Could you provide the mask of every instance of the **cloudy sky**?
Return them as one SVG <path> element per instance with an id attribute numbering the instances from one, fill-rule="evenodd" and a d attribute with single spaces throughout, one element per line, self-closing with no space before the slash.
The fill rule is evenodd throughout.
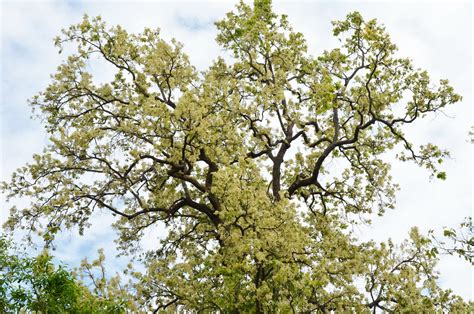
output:
<path id="1" fill-rule="evenodd" d="M 399 55 L 413 58 L 415 66 L 427 69 L 434 79 L 448 78 L 458 93 L 463 96 L 463 101 L 435 117 L 431 117 L 405 130 L 412 140 L 419 144 L 431 141 L 451 151 L 452 158 L 444 165 L 449 177 L 445 182 L 430 181 L 427 172 L 412 165 L 393 162 L 393 177 L 401 186 L 396 209 L 375 220 L 371 228 L 360 229 L 361 237 L 385 240 L 389 237 L 397 241 L 404 239 L 411 226 L 419 226 L 422 231 L 455 225 L 472 212 L 472 151 L 467 134 L 472 121 L 472 8 L 467 2 L 363 2 L 275 1 L 274 8 L 279 13 L 286 13 L 295 30 L 302 32 L 306 37 L 311 52 L 315 55 L 338 44 L 331 36 L 331 20 L 343 19 L 348 12 L 357 10 L 366 18 L 376 18 L 385 25 L 393 40 L 399 47 Z M 1 88 L 0 103 L 1 167 L 0 180 L 6 180 L 14 170 L 29 161 L 33 153 L 41 151 L 48 141 L 39 120 L 30 120 L 31 113 L 26 100 L 47 86 L 51 74 L 65 56 L 58 54 L 51 40 L 64 28 L 80 21 L 84 12 L 91 16 L 100 15 L 110 25 L 120 24 L 130 32 L 139 32 L 145 27 L 160 27 L 164 38 L 175 38 L 183 42 L 193 64 L 199 69 L 205 69 L 222 51 L 214 41 L 216 31 L 213 23 L 234 7 L 235 1 L 149 1 L 145 2 L 131 1 L 1 1 Z M 114 259 L 113 240 L 115 235 L 108 225 L 111 220 L 106 216 L 100 216 L 97 223 L 82 238 L 74 233 L 64 233 L 58 241 L 56 255 L 61 259 L 74 265 L 85 256 L 92 256 L 99 247 L 105 247 L 111 269 L 119 269 L 125 260 Z M 467 298 L 472 298 L 472 271 L 468 264 L 454 257 L 446 257 L 441 260 L 439 267 L 441 273 L 440 284 Z M 0 199 L 0 222 L 6 219 L 8 205 Z M 145 243 L 146 247 L 155 241 L 151 233 Z"/>

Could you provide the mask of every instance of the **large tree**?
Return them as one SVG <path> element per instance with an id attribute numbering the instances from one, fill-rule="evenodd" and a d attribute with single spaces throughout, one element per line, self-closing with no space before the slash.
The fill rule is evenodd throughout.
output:
<path id="1" fill-rule="evenodd" d="M 140 34 L 130 34 L 119 26 L 107 28 L 101 18 L 87 18 L 65 30 L 55 41 L 59 48 L 69 44 L 78 48 L 58 68 L 46 90 L 30 100 L 49 131 L 51 144 L 29 164 L 18 170 L 4 186 L 11 196 L 32 198 L 30 206 L 24 209 L 13 208 L 6 226 L 13 229 L 20 227 L 37 232 L 50 242 L 61 228 L 77 227 L 85 233 L 93 212 L 104 208 L 117 217 L 118 245 L 125 253 L 135 254 L 145 230 L 164 227 L 168 235 L 142 258 L 147 270 L 137 274 L 137 301 L 146 309 L 155 311 L 182 308 L 201 311 L 243 312 L 374 311 L 469 311 L 473 306 L 437 286 L 435 267 L 438 252 L 429 239 L 413 228 L 407 241 L 400 245 L 359 241 L 350 227 L 394 207 L 396 186 L 390 176 L 389 155 L 426 168 L 433 176 L 443 180 L 446 175 L 437 168 L 448 154 L 431 143 L 415 148 L 401 128 L 462 99 L 444 79 L 435 88 L 427 73 L 414 67 L 409 59 L 399 57 L 389 36 L 375 20 L 365 21 L 358 12 L 349 13 L 344 21 L 334 22 L 333 34 L 341 40 L 341 46 L 315 57 L 308 54 L 304 37 L 291 29 L 286 16 L 274 14 L 269 0 L 256 0 L 253 7 L 241 3 L 216 24 L 219 31 L 217 41 L 229 54 L 216 60 L 205 72 L 199 72 L 191 65 L 179 42 L 162 40 L 158 29 L 146 29 Z M 95 83 L 88 62 L 97 57 L 115 70 L 115 77 L 108 83 Z"/>

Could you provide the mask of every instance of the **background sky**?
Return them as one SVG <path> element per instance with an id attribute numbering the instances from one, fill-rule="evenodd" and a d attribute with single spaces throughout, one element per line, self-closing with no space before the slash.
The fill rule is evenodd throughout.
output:
<path id="1" fill-rule="evenodd" d="M 275 12 L 287 14 L 295 30 L 303 33 L 307 39 L 310 52 L 314 55 L 337 46 L 337 41 L 332 37 L 330 21 L 344 18 L 347 13 L 357 10 L 367 19 L 376 18 L 384 24 L 393 41 L 398 45 L 400 56 L 411 57 L 415 66 L 428 70 L 433 79 L 447 78 L 464 100 L 435 117 L 430 117 L 405 129 L 408 136 L 417 145 L 431 141 L 449 150 L 452 158 L 443 164 L 449 178 L 445 181 L 429 181 L 428 173 L 414 165 L 395 162 L 391 166 L 394 180 L 400 184 L 396 209 L 386 213 L 384 217 L 375 219 L 371 227 L 357 230 L 363 239 L 373 238 L 379 240 L 393 239 L 398 242 L 407 237 L 408 231 L 413 225 L 425 232 L 430 229 L 440 230 L 444 226 L 455 226 L 471 213 L 473 204 L 472 181 L 473 155 L 468 133 L 472 120 L 472 5 L 466 2 L 370 2 L 274 1 Z M 192 63 L 200 70 L 205 69 L 223 51 L 215 42 L 216 30 L 213 23 L 234 7 L 236 1 L 149 1 L 145 2 L 131 1 L 1 1 L 1 34 L 0 149 L 0 181 L 7 180 L 13 171 L 31 160 L 32 154 L 41 152 L 49 140 L 39 120 L 30 120 L 31 112 L 26 100 L 44 89 L 50 81 L 49 76 L 66 56 L 58 54 L 52 40 L 64 27 L 80 22 L 84 13 L 93 16 L 100 15 L 109 26 L 119 24 L 130 32 L 140 32 L 145 27 L 160 27 L 165 39 L 175 38 L 183 43 Z M 93 257 L 98 248 L 104 247 L 111 271 L 118 271 L 126 260 L 114 257 L 114 233 L 110 226 L 111 217 L 98 213 L 95 224 L 81 237 L 75 232 L 64 232 L 57 241 L 56 256 L 71 265 L 76 265 L 84 256 Z M 455 257 L 443 257 L 439 265 L 441 287 L 452 289 L 463 297 L 472 299 L 473 274 L 470 265 Z M 6 219 L 10 205 L 1 198 L 0 203 L 0 223 Z M 155 233 L 150 233 L 144 241 L 144 247 L 152 248 L 157 242 Z M 21 200 L 19 204 L 27 205 L 27 200 Z"/>

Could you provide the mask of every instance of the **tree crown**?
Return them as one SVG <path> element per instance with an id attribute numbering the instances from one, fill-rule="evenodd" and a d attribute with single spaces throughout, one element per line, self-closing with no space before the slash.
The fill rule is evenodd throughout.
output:
<path id="1" fill-rule="evenodd" d="M 55 40 L 59 48 L 71 42 L 78 48 L 58 69 L 47 89 L 30 102 L 44 120 L 52 141 L 42 154 L 34 155 L 34 162 L 18 170 L 4 187 L 13 196 L 32 197 L 31 207 L 21 210 L 13 209 L 6 225 L 13 229 L 20 226 L 39 232 L 48 242 L 63 227 L 79 226 L 81 234 L 89 224 L 91 213 L 101 208 L 117 216 L 118 246 L 126 252 L 134 253 L 145 229 L 159 225 L 167 226 L 167 235 L 156 250 L 147 253 L 144 258 L 147 272 L 136 275 L 142 283 L 137 289 L 145 305 L 156 310 L 180 305 L 192 309 L 273 311 L 277 310 L 334 310 L 465 309 L 468 305 L 436 287 L 434 267 L 437 251 L 431 249 L 429 240 L 413 230 L 408 241 L 399 247 L 391 243 L 359 243 L 348 227 L 394 206 L 396 186 L 392 181 L 386 154 L 394 151 L 399 160 L 415 162 L 441 180 L 447 175 L 437 168 L 449 154 L 431 143 L 416 148 L 404 134 L 403 127 L 460 100 L 446 79 L 433 86 L 426 71 L 415 68 L 409 59 L 397 57 L 397 49 L 383 27 L 374 20 L 365 21 L 358 12 L 349 13 L 345 20 L 334 22 L 333 34 L 340 39 L 342 45 L 315 58 L 308 53 L 304 36 L 290 27 L 286 16 L 273 13 L 270 1 L 260 0 L 252 7 L 242 2 L 222 20 L 216 23 L 219 33 L 216 41 L 233 56 L 218 59 L 205 71 L 199 72 L 193 67 L 179 42 L 162 40 L 158 29 L 146 29 L 140 34 L 130 34 L 119 25 L 108 29 L 102 19 L 85 16 L 82 22 L 67 29 Z M 114 79 L 105 83 L 96 83 L 86 64 L 95 55 L 115 69 Z M 339 164 L 338 170 L 330 167 L 331 161 Z M 358 280 L 365 281 L 365 289 L 358 286 Z"/>

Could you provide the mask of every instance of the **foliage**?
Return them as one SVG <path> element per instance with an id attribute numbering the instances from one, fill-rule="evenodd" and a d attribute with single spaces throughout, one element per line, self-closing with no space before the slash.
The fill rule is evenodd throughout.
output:
<path id="1" fill-rule="evenodd" d="M 83 303 L 81 306 L 87 313 L 95 313 L 99 308 L 99 312 L 123 312 L 132 313 L 137 311 L 136 303 L 132 296 L 135 291 L 131 285 L 130 279 L 127 283 L 123 283 L 122 278 L 117 274 L 113 276 L 108 275 L 105 263 L 105 257 L 103 249 L 98 249 L 98 258 L 90 262 L 86 258 L 81 261 L 80 267 L 75 270 L 74 274 L 77 280 L 82 283 L 89 282 L 88 289 L 94 297 L 88 303 L 88 307 L 86 310 Z M 127 276 L 127 270 L 123 271 Z M 126 268 L 130 269 L 131 265 Z"/>
<path id="2" fill-rule="evenodd" d="M 125 313 L 125 307 L 132 307 L 120 300 L 118 294 L 104 296 L 96 291 L 92 293 L 82 282 L 77 280 L 73 273 L 62 266 L 55 266 L 52 261 L 52 256 L 45 251 L 35 257 L 29 257 L 23 252 L 19 252 L 7 238 L 1 236 L 0 241 L 0 312 L 5 313 L 21 313 L 25 312 L 46 313 Z M 105 285 L 110 284 L 104 280 Z"/>
<path id="3" fill-rule="evenodd" d="M 78 227 L 83 233 L 93 212 L 103 208 L 118 218 L 114 225 L 119 234 L 118 245 L 126 253 L 135 254 L 146 229 L 164 225 L 168 233 L 157 247 L 142 257 L 147 271 L 134 273 L 139 282 L 135 287 L 138 301 L 145 310 L 173 311 L 178 308 L 199 311 L 241 312 L 370 311 L 375 310 L 419 312 L 427 310 L 468 312 L 473 306 L 437 287 L 435 267 L 438 251 L 414 228 L 405 244 L 362 242 L 351 232 L 353 225 L 369 221 L 371 216 L 394 208 L 396 185 L 392 181 L 387 155 L 392 152 L 398 159 L 425 167 L 432 176 L 444 180 L 447 175 L 438 168 L 449 153 L 430 143 L 415 148 L 403 131 L 403 127 L 462 99 L 444 79 L 435 87 L 426 71 L 415 68 L 409 59 L 397 57 L 397 49 L 384 28 L 374 20 L 365 21 L 358 12 L 348 13 L 346 20 L 334 22 L 333 32 L 342 45 L 315 58 L 309 54 L 302 34 L 292 30 L 285 15 L 275 15 L 268 0 L 256 0 L 253 7 L 242 3 L 217 24 L 217 42 L 232 55 L 227 58 L 218 58 L 205 72 L 197 72 L 178 41 L 165 42 L 157 29 L 146 29 L 140 34 L 130 34 L 119 25 L 108 29 L 100 18 L 84 17 L 82 22 L 67 29 L 55 40 L 59 48 L 72 43 L 78 51 L 61 64 L 47 89 L 30 100 L 50 134 L 51 144 L 28 165 L 18 170 L 4 187 L 11 197 L 32 197 L 31 207 L 12 210 L 6 226 L 36 231 L 49 242 L 60 229 Z M 97 57 L 115 69 L 115 77 L 108 83 L 97 83 L 88 69 L 88 61 Z"/>
<path id="4" fill-rule="evenodd" d="M 443 231 L 443 237 L 441 238 L 436 236 L 433 230 L 429 231 L 433 242 L 433 246 L 434 250 L 442 252 L 448 254 L 453 255 L 457 255 L 463 258 L 470 263 L 474 265 L 474 228 L 471 216 L 467 218 L 460 224 L 460 228 L 457 230 L 453 228 L 449 228 L 445 227 Z"/>

